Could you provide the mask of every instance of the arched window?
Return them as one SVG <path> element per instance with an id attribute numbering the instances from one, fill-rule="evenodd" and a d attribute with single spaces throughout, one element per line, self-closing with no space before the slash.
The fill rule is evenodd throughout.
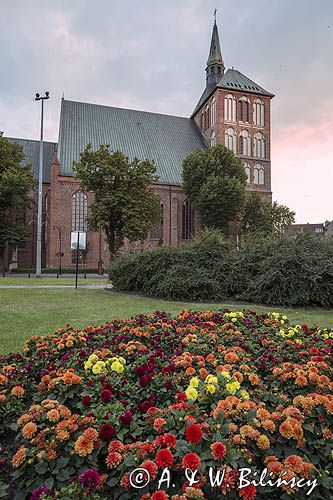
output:
<path id="1" fill-rule="evenodd" d="M 193 208 L 191 203 L 189 200 L 185 200 L 182 207 L 182 239 L 184 240 L 188 240 L 193 238 L 195 234 L 195 216 Z"/>
<path id="2" fill-rule="evenodd" d="M 88 215 L 88 201 L 87 196 L 83 191 L 78 191 L 73 195 L 72 200 L 72 231 L 87 231 L 87 224 L 86 220 Z"/>
<path id="3" fill-rule="evenodd" d="M 262 132 L 257 132 L 254 137 L 254 156 L 258 158 L 265 158 L 265 138 Z"/>
<path id="4" fill-rule="evenodd" d="M 238 101 L 238 121 L 245 122 L 249 123 L 249 108 L 250 102 L 248 98 L 244 96 Z"/>
<path id="5" fill-rule="evenodd" d="M 254 167 L 254 184 L 263 185 L 265 184 L 265 174 L 263 165 L 257 164 Z"/>
<path id="6" fill-rule="evenodd" d="M 204 130 L 204 111 L 202 111 L 201 114 L 200 119 L 201 117 L 200 123 L 201 121 L 200 127 L 203 132 Z"/>
<path id="7" fill-rule="evenodd" d="M 159 240 L 162 244 L 163 242 L 163 230 L 164 220 L 163 213 L 164 215 L 163 207 L 163 203 L 160 204 L 161 208 L 161 218 L 160 223 L 157 227 L 150 229 L 149 235 L 149 239 L 154 240 Z"/>
<path id="8" fill-rule="evenodd" d="M 216 122 L 216 99 L 217 98 L 213 97 L 210 108 L 210 122 L 211 126 L 214 126 Z"/>
<path id="9" fill-rule="evenodd" d="M 253 122 L 255 126 L 259 126 L 263 127 L 264 125 L 264 104 L 259 98 L 254 101 L 253 106 Z"/>
<path id="10" fill-rule="evenodd" d="M 236 121 L 236 99 L 232 94 L 228 94 L 224 99 L 224 115 L 225 121 Z"/>
<path id="11" fill-rule="evenodd" d="M 236 133 L 234 129 L 232 128 L 228 128 L 225 132 L 225 146 L 227 147 L 236 154 L 237 152 L 236 137 Z"/>
<path id="12" fill-rule="evenodd" d="M 213 129 L 210 136 L 210 146 L 212 147 L 216 145 L 216 134 L 215 129 Z"/>
<path id="13" fill-rule="evenodd" d="M 247 130 L 243 130 L 240 135 L 239 140 L 239 154 L 242 155 L 247 156 L 251 156 L 251 137 L 248 131 Z"/>
<path id="14" fill-rule="evenodd" d="M 246 162 L 244 162 L 244 167 L 245 173 L 247 177 L 247 183 L 248 185 L 251 181 L 251 170 L 250 165 Z"/>

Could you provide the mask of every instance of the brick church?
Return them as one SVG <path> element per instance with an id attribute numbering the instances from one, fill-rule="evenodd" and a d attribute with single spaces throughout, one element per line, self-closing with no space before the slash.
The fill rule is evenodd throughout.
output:
<path id="1" fill-rule="evenodd" d="M 62 267 L 66 269 L 75 265 L 75 255 L 70 246 L 71 231 L 87 231 L 87 250 L 80 255 L 80 264 L 90 269 L 96 269 L 99 262 L 108 263 L 108 249 L 102 233 L 90 231 L 85 222 L 92 199 L 91 193 L 83 193 L 72 169 L 72 161 L 79 161 L 79 155 L 89 142 L 96 149 L 102 144 L 109 144 L 112 150 L 120 150 L 130 158 L 155 160 L 159 180 L 153 187 L 161 199 L 163 215 L 160 225 L 151 231 L 144 246 L 151 247 L 162 243 L 175 246 L 193 237 L 200 228 L 190 203 L 182 192 L 181 185 L 182 162 L 191 153 L 199 148 L 206 148 L 222 143 L 242 159 L 247 177 L 247 189 L 260 191 L 267 200 L 271 202 L 270 119 L 270 101 L 274 96 L 235 68 L 225 70 L 220 46 L 218 30 L 215 20 L 206 68 L 206 86 L 190 118 L 84 103 L 62 99 L 58 143 L 44 142 L 42 267 L 57 268 L 59 264 L 59 251 L 63 252 Z M 31 225 L 32 240 L 7 253 L 7 266 L 13 269 L 17 267 L 27 269 L 35 267 L 36 226 L 37 212 L 33 211 L 27 215 L 27 224 Z M 23 146 L 26 164 L 30 164 L 37 179 L 39 160 L 39 141 L 24 139 L 9 138 Z M 37 200 L 37 188 L 34 194 Z"/>

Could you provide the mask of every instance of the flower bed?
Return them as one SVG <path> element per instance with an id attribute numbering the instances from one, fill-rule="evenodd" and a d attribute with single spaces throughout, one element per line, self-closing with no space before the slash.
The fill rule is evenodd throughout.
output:
<path id="1" fill-rule="evenodd" d="M 332 465 L 333 461 L 332 432 L 333 405 L 332 358 L 333 331 L 305 325 L 289 326 L 287 318 L 278 314 L 258 315 L 252 311 L 233 313 L 227 311 L 183 312 L 176 318 L 157 313 L 128 320 L 115 320 L 101 328 L 89 327 L 80 332 L 71 328 L 60 329 L 48 337 L 34 337 L 26 342 L 23 353 L 0 358 L 0 430 L 1 436 L 0 497 L 14 499 L 64 499 L 100 498 L 158 500 L 172 499 L 177 500 L 210 498 L 275 499 L 303 498 L 324 499 L 333 498 Z"/>

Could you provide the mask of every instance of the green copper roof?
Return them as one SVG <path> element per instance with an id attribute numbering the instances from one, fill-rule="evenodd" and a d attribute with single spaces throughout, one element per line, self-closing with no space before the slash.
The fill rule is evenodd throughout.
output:
<path id="1" fill-rule="evenodd" d="M 207 62 L 207 66 L 215 64 L 224 64 L 221 52 L 218 30 L 218 29 L 215 21 L 213 28 L 209 56 Z"/>
<path id="2" fill-rule="evenodd" d="M 33 173 L 34 177 L 38 179 L 39 163 L 40 145 L 40 141 L 34 140 L 14 138 L 7 138 L 11 142 L 15 142 L 22 146 L 25 157 L 25 159 L 23 162 L 23 166 L 30 165 Z M 50 183 L 50 166 L 52 162 L 56 148 L 56 143 L 43 141 L 43 182 Z"/>
<path id="3" fill-rule="evenodd" d="M 252 93 L 260 95 L 265 95 L 271 97 L 271 99 L 275 95 L 267 91 L 262 87 L 246 76 L 239 71 L 234 69 L 228 69 L 222 77 L 217 85 L 207 85 L 192 115 L 193 117 L 197 112 L 203 105 L 208 99 L 215 90 L 217 88 L 227 89 L 231 91 L 242 91 L 246 93 Z"/>
<path id="4" fill-rule="evenodd" d="M 62 99 L 58 151 L 58 155 L 61 166 L 61 172 L 65 175 L 73 175 L 72 165 L 73 161 L 79 161 L 81 151 L 83 151 L 88 143 L 92 144 L 93 149 L 97 149 L 102 144 L 108 144 L 113 151 L 119 150 L 128 156 L 130 160 L 134 158 L 154 160 L 159 178 L 159 183 L 172 184 L 181 184 L 182 161 L 195 150 L 207 147 L 204 139 L 199 129 L 193 120 L 186 118 L 92 104 L 70 101 Z"/>

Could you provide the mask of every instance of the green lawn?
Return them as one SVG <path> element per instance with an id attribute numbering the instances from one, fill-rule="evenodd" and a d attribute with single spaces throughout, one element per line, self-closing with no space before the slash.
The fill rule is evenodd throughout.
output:
<path id="1" fill-rule="evenodd" d="M 99 289 L 0 289 L 0 353 L 4 353 L 21 350 L 24 340 L 33 335 L 45 335 L 51 333 L 57 328 L 70 324 L 77 328 L 82 328 L 92 324 L 102 324 L 116 317 L 129 317 L 136 314 L 153 312 L 157 310 L 164 310 L 173 314 L 180 312 L 184 308 L 200 309 L 228 307 L 233 310 L 240 310 L 249 306 L 237 305 L 176 302 L 149 298 Z M 250 306 L 252 308 L 259 312 L 275 310 L 287 314 L 292 323 L 317 324 L 324 327 L 333 327 L 333 311 L 309 310 Z"/>

